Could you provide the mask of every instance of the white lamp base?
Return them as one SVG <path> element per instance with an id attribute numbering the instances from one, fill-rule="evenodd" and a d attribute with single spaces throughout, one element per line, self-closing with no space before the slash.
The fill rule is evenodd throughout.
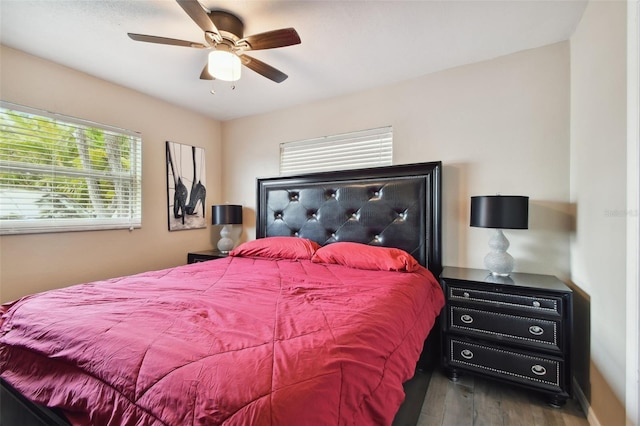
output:
<path id="1" fill-rule="evenodd" d="M 227 253 L 233 249 L 235 245 L 234 239 L 229 238 L 231 231 L 230 227 L 228 225 L 224 225 L 220 233 L 221 238 L 219 240 L 217 244 L 218 250 L 222 253 Z"/>
<path id="2" fill-rule="evenodd" d="M 484 260 L 485 267 L 495 276 L 508 276 L 514 270 L 514 259 L 507 251 L 510 245 L 508 240 L 500 229 L 496 229 L 489 241 L 489 246 L 491 250 L 485 257 Z"/>

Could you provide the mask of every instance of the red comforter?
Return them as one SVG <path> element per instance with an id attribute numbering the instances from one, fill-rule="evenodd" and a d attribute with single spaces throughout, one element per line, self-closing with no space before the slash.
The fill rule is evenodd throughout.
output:
<path id="1" fill-rule="evenodd" d="M 390 424 L 404 397 L 402 383 L 412 377 L 423 342 L 444 302 L 438 283 L 424 267 L 413 273 L 370 271 L 304 261 L 228 258 L 66 288 L 29 296 L 4 306 L 0 329 L 0 376 L 30 399 L 48 406 L 60 407 L 73 423 L 97 425 L 188 425 L 192 424 L 261 425 L 357 425 Z"/>

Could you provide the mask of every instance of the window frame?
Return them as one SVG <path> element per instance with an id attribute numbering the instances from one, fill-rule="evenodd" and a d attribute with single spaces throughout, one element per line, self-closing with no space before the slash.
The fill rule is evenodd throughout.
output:
<path id="1" fill-rule="evenodd" d="M 4 126 L 10 122 L 4 118 L 12 111 L 21 114 L 27 114 L 33 121 L 40 119 L 53 120 L 57 124 L 72 127 L 81 132 L 102 132 L 101 137 L 117 138 L 124 137 L 128 139 L 127 149 L 123 151 L 118 148 L 117 154 L 128 153 L 128 170 L 123 171 L 87 169 L 85 164 L 79 167 L 24 162 L 0 158 L 0 171 L 5 172 L 10 171 L 25 175 L 31 173 L 37 176 L 64 180 L 71 177 L 106 181 L 122 189 L 119 202 L 110 202 L 109 209 L 100 210 L 104 206 L 93 207 L 93 217 L 74 217 L 70 218 L 58 217 L 25 218 L 13 219 L 0 217 L 0 235 L 124 229 L 134 230 L 142 227 L 142 137 L 141 133 L 95 122 L 0 100 L 0 112 L 3 127 L 0 131 L 0 135 L 14 135 L 21 131 L 17 128 L 6 130 Z M 12 199 L 26 200 L 32 198 L 35 205 L 48 195 L 58 201 L 59 191 L 48 193 L 41 190 L 44 186 L 23 187 L 8 184 L 0 177 L 0 192 L 6 191 L 9 195 L 0 194 L 0 202 Z M 60 197 L 64 205 L 80 208 L 78 200 Z M 97 217 L 102 213 L 107 212 L 114 208 L 119 209 L 119 215 L 112 213 L 112 217 Z M 89 214 L 85 211 L 71 210 L 73 215 Z M 108 155 L 107 143 L 104 141 L 104 153 Z M 46 134 L 42 132 L 36 137 L 47 138 Z M 63 139 L 52 139 L 52 147 L 58 141 Z M 104 195 L 106 190 L 100 188 L 99 195 Z M 82 154 L 78 153 L 78 159 L 82 164 Z M 72 188 L 72 183 L 67 181 L 67 188 Z M 26 201 L 24 209 L 30 201 Z"/>

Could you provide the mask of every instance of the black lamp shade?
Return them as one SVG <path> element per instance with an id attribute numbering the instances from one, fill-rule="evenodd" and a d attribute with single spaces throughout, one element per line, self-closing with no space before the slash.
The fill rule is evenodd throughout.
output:
<path id="1" fill-rule="evenodd" d="M 495 196 L 477 196 L 471 197 L 471 211 L 470 226 L 475 227 L 507 229 L 528 229 L 528 203 L 529 197 L 523 196 L 505 196 L 497 195 Z"/>
<path id="2" fill-rule="evenodd" d="M 215 225 L 238 224 L 242 224 L 242 205 L 212 205 L 212 224 Z"/>

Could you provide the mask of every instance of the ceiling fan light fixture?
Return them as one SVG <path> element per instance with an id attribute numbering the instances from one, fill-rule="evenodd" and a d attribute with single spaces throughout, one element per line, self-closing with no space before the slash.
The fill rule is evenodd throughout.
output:
<path id="1" fill-rule="evenodd" d="M 282 28 L 244 37 L 244 24 L 240 18 L 229 12 L 218 10 L 207 10 L 200 4 L 199 0 L 176 0 L 178 4 L 204 33 L 204 43 L 198 43 L 190 41 L 142 34 L 128 33 L 129 37 L 136 41 L 166 45 L 194 48 L 206 50 L 211 49 L 207 62 L 200 73 L 200 80 L 209 80 L 216 79 L 232 82 L 239 80 L 241 76 L 241 68 L 245 66 L 255 72 L 277 83 L 281 83 L 288 78 L 286 74 L 275 68 L 257 59 L 245 54 L 248 51 L 264 50 L 296 45 L 301 43 L 301 39 L 294 28 Z"/>
<path id="2" fill-rule="evenodd" d="M 208 64 L 208 71 L 210 75 L 217 79 L 225 81 L 236 81 L 240 79 L 241 75 L 241 60 L 236 54 L 222 50 L 215 50 L 209 53 Z"/>

